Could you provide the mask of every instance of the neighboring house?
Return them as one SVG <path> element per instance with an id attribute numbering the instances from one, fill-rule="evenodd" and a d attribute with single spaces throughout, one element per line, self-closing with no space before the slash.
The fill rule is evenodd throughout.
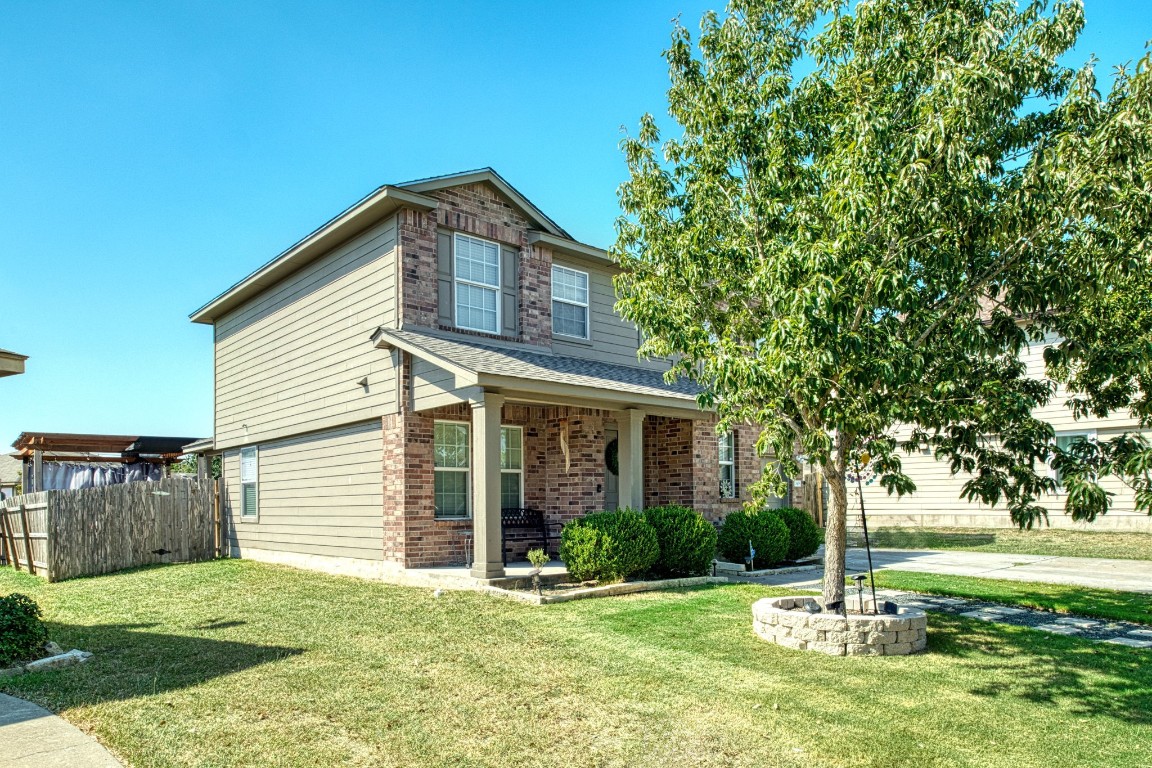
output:
<path id="1" fill-rule="evenodd" d="M 215 326 L 215 452 L 223 454 L 224 502 L 231 554 L 370 576 L 414 568 L 471 563 L 478 579 L 502 576 L 501 509 L 538 508 L 555 525 L 598 509 L 676 503 L 693 506 L 714 521 L 741 505 L 761 470 L 751 427 L 718 439 L 713 414 L 699 411 L 691 384 L 664 382 L 665 362 L 637 360 L 638 331 L 614 313 L 613 276 L 618 272 L 606 251 L 578 242 L 491 169 L 380 187 L 194 313 L 191 320 Z M 607 469 L 614 453 L 618 474 Z"/>
<path id="2" fill-rule="evenodd" d="M 0 454 L 0 499 L 11 498 L 16 495 L 16 491 L 21 483 L 23 463 L 18 459 L 8 454 Z"/>
<path id="3" fill-rule="evenodd" d="M 877 484 L 866 487 L 864 497 L 869 526 L 1002 527 L 1014 526 L 1004 505 L 993 507 L 960 498 L 961 489 L 970 476 L 964 474 L 952 475 L 947 461 L 939 461 L 926 449 L 911 455 L 900 454 L 906 473 L 916 482 L 917 492 L 902 498 L 891 496 Z M 1062 488 L 1039 501 L 1049 512 L 1049 522 L 1052 527 L 1092 530 L 1135 530 L 1152 532 L 1152 518 L 1134 509 L 1134 494 L 1130 488 L 1115 478 L 1105 478 L 1102 484 L 1112 495 L 1113 506 L 1108 513 L 1093 523 L 1075 523 L 1064 511 L 1066 497 Z M 1059 387 L 1049 404 L 1034 411 L 1035 416 L 1050 423 L 1055 431 L 1057 443 L 1064 447 L 1071 441 L 1082 439 L 1108 440 L 1124 433 L 1140 431 L 1138 421 L 1125 413 L 1116 413 L 1105 419 L 1096 418 L 1074 419 L 1063 387 Z M 1022 353 L 1030 375 L 1040 378 L 1044 375 L 1043 350 L 1056 342 L 1054 336 L 1032 344 Z M 1056 472 L 1050 468 L 1049 474 L 1059 482 Z M 850 509 L 858 521 L 857 509 Z"/>
<path id="4" fill-rule="evenodd" d="M 9 351 L 4 349 L 0 349 L 0 377 L 22 374 L 25 372 L 25 362 L 28 358 L 24 355 Z"/>

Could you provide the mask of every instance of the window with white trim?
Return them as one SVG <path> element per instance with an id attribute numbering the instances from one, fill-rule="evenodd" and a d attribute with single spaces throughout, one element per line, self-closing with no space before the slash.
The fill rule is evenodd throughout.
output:
<path id="1" fill-rule="evenodd" d="M 240 449 L 241 519 L 258 519 L 258 447 L 248 447 Z"/>
<path id="2" fill-rule="evenodd" d="M 468 423 L 436 421 L 434 425 L 434 505 L 436 518 L 467 518 L 470 511 L 470 460 L 469 427 Z"/>
<path id="3" fill-rule="evenodd" d="M 1062 451 L 1066 451 L 1076 442 L 1092 441 L 1096 440 L 1096 431 L 1056 432 L 1054 440 L 1055 446 Z M 1057 493 L 1065 493 L 1062 473 L 1049 463 L 1049 476 L 1054 480 Z"/>
<path id="4" fill-rule="evenodd" d="M 726 499 L 736 498 L 735 442 L 733 432 L 719 434 L 719 455 L 720 497 Z"/>
<path id="5" fill-rule="evenodd" d="M 500 276 L 500 247 L 495 243 L 456 232 L 454 247 L 455 269 L 455 301 L 456 325 L 461 328 L 496 334 L 499 330 Z"/>
<path id="6" fill-rule="evenodd" d="M 553 333 L 581 339 L 589 339 L 589 278 L 588 273 L 557 265 L 552 266 L 552 305 Z"/>
<path id="7" fill-rule="evenodd" d="M 500 466 L 501 470 L 501 509 L 523 508 L 523 431 L 521 427 L 510 427 L 506 426 L 501 428 Z"/>

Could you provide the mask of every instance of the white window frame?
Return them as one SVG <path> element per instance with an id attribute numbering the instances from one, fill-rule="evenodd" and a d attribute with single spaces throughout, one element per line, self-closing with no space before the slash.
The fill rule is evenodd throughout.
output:
<path id="1" fill-rule="evenodd" d="M 438 520 L 466 520 L 471 518 L 473 509 L 472 498 L 471 467 L 472 461 L 472 426 L 470 422 L 444 419 L 435 419 L 433 425 L 433 494 L 434 518 Z M 466 467 L 439 467 L 435 465 L 435 424 L 450 424 L 463 426 L 466 431 L 467 450 L 468 462 Z M 460 472 L 464 474 L 466 491 L 465 498 L 465 515 L 441 516 L 435 509 L 435 477 L 437 472 Z"/>
<path id="2" fill-rule="evenodd" d="M 462 233 L 457 232 L 453 234 L 452 267 L 452 274 L 454 283 L 453 292 L 453 318 L 455 326 L 462 329 L 495 335 L 499 335 L 502 328 L 501 308 L 503 287 L 502 260 L 502 249 L 498 242 L 485 239 Z M 471 240 L 496 247 L 496 284 L 493 286 L 460 277 L 457 261 L 459 250 L 459 243 L 462 239 Z M 477 289 L 492 291 L 496 296 L 495 306 L 496 312 L 495 325 L 493 329 L 475 327 L 463 325 L 459 318 L 459 309 L 460 293 L 457 287 L 462 284 Z"/>
<path id="3" fill-rule="evenodd" d="M 514 430 L 520 433 L 520 447 L 521 457 L 519 469 L 505 469 L 501 466 L 501 491 L 503 488 L 503 475 L 515 473 L 519 475 L 519 489 L 520 507 L 523 508 L 524 502 L 524 432 L 523 426 L 513 425 L 502 425 L 500 430 Z M 501 505 L 503 508 L 503 499 L 501 499 Z"/>
<path id="4" fill-rule="evenodd" d="M 553 323 L 553 335 L 588 341 L 591 336 L 591 315 L 590 310 L 591 288 L 590 276 L 588 272 L 553 263 L 552 268 L 552 299 L 553 305 L 557 302 L 583 308 L 585 315 L 585 336 L 577 336 L 556 331 Z M 583 275 L 585 282 L 585 288 L 588 300 L 584 303 L 568 299 L 558 298 L 555 291 L 555 276 L 557 269 L 577 275 Z M 553 309 L 553 317 L 555 317 L 555 310 Z"/>
<path id="5" fill-rule="evenodd" d="M 733 431 L 719 434 L 718 439 L 718 462 L 720 478 L 719 492 L 721 499 L 738 499 L 737 486 L 736 463 L 736 443 Z M 725 466 L 731 467 L 731 478 L 732 486 L 730 495 L 725 495 L 723 491 L 723 470 Z M 729 459 L 724 461 L 722 449 L 727 442 L 729 449 Z"/>
<path id="6" fill-rule="evenodd" d="M 258 446 L 240 448 L 239 459 L 240 493 L 240 520 L 252 522 L 259 520 L 259 453 Z M 246 495 L 245 490 L 245 485 L 253 485 L 255 493 L 254 509 L 248 511 L 245 506 Z M 254 469 L 254 477 L 245 480 L 245 455 L 252 456 Z"/>
<path id="7" fill-rule="evenodd" d="M 1064 437 L 1082 437 L 1091 442 L 1097 441 L 1097 430 L 1091 429 L 1089 430 L 1057 430 L 1054 434 L 1053 445 L 1055 445 L 1057 439 Z M 1057 471 L 1050 460 L 1048 466 L 1048 473 L 1055 486 L 1054 491 L 1055 495 L 1066 495 L 1067 491 L 1061 482 Z"/>

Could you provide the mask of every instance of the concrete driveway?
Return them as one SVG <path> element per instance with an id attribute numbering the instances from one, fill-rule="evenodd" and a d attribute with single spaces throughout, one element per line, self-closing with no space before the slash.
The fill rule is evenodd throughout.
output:
<path id="1" fill-rule="evenodd" d="M 1152 561 L 1121 560 L 955 551 L 872 549 L 873 566 L 877 569 L 893 569 L 929 573 L 1060 584 L 1135 592 L 1152 593 Z M 803 574 L 796 573 L 756 578 L 757 582 L 782 585 L 810 585 L 817 573 Z M 867 572 L 867 558 L 864 548 L 853 548 L 848 551 L 847 574 Z"/>

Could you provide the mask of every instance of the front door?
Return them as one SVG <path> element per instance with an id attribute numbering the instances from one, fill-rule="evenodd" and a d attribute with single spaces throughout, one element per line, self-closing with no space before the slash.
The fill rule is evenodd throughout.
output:
<path id="1" fill-rule="evenodd" d="M 616 510 L 619 505 L 619 491 L 618 458 L 614 462 L 610 457 L 618 457 L 618 430 L 613 429 L 606 429 L 605 473 L 605 510 Z"/>

